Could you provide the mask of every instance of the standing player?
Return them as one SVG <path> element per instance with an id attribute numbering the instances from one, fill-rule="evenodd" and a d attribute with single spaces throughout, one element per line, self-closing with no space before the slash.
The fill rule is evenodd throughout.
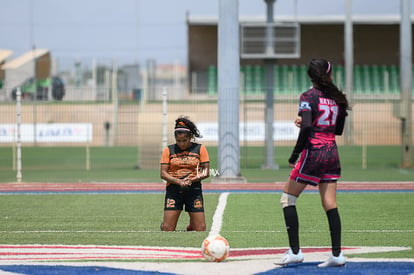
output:
<path id="1" fill-rule="evenodd" d="M 332 82 L 332 64 L 324 59 L 312 59 L 308 68 L 308 74 L 314 86 L 300 96 L 299 113 L 300 119 L 294 122 L 301 127 L 296 145 L 289 159 L 289 166 L 293 168 L 280 200 L 283 212 L 288 235 L 290 249 L 286 252 L 281 264 L 301 263 L 304 259 L 299 243 L 299 226 L 296 205 L 296 200 L 308 184 L 318 187 L 323 207 L 328 219 L 331 240 L 332 254 L 328 260 L 318 265 L 319 267 L 340 266 L 345 265 L 345 259 L 341 251 L 341 223 L 336 201 L 337 180 L 340 178 L 341 170 L 339 157 L 334 135 L 341 135 L 344 129 L 345 117 L 347 116 L 348 102 L 345 96 Z"/>
<path id="2" fill-rule="evenodd" d="M 164 206 L 164 217 L 161 226 L 161 230 L 166 231 L 175 231 L 179 217 L 185 204 L 185 211 L 189 213 L 190 219 L 190 223 L 186 230 L 205 231 L 206 227 L 204 211 L 204 203 L 202 191 L 201 180 L 209 177 L 209 158 L 207 150 L 204 145 L 192 142 L 195 138 L 201 138 L 199 131 L 192 121 L 185 117 L 178 117 L 175 122 L 175 127 L 174 134 L 176 142 L 164 148 L 161 159 L 160 176 L 167 182 Z"/>

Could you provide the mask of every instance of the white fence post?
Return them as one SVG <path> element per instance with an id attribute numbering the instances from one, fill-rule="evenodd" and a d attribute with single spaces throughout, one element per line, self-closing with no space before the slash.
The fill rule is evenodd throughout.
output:
<path id="1" fill-rule="evenodd" d="M 17 177 L 17 182 L 21 182 L 22 178 L 21 151 L 21 91 L 19 86 L 16 93 L 16 120 L 17 148 L 17 172 L 16 179 Z"/>

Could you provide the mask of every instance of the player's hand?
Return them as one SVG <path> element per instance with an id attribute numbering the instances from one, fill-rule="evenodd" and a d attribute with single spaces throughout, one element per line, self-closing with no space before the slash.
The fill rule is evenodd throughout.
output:
<path id="1" fill-rule="evenodd" d="M 295 166 L 295 164 L 293 163 L 289 163 L 289 167 L 292 168 L 296 167 Z"/>
<path id="2" fill-rule="evenodd" d="M 299 115 L 294 121 L 294 123 L 299 129 L 301 127 L 302 119 Z"/>
<path id="3" fill-rule="evenodd" d="M 192 183 L 190 179 L 188 178 L 184 178 L 186 179 L 179 179 L 178 184 L 179 186 L 184 187 L 190 186 Z"/>
<path id="4" fill-rule="evenodd" d="M 187 178 L 183 180 L 183 186 L 190 186 L 192 183 L 190 179 L 188 178 Z"/>
<path id="5" fill-rule="evenodd" d="M 177 179 L 176 182 L 176 184 L 180 186 L 181 187 L 185 187 L 186 185 L 186 184 L 185 180 L 181 179 Z"/>

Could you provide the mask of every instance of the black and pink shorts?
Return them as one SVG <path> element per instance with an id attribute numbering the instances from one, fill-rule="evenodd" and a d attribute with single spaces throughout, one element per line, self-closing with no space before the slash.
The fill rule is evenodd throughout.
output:
<path id="1" fill-rule="evenodd" d="M 329 142 L 329 143 L 314 145 L 309 149 L 304 149 L 301 153 L 300 158 L 291 172 L 290 179 L 295 181 L 316 186 L 317 184 L 327 182 L 335 182 L 341 177 L 341 168 L 337 146 L 335 142 Z"/>

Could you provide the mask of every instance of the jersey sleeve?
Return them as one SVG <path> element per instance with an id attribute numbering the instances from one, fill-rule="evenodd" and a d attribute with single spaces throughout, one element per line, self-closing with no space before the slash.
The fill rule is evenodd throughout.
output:
<path id="1" fill-rule="evenodd" d="M 311 130 L 312 126 L 312 115 L 310 111 L 306 111 L 306 112 L 301 113 L 302 118 L 301 127 L 297 140 L 296 144 L 292 153 L 288 161 L 293 164 L 296 162 L 299 155 L 305 147 L 307 143 L 308 138 L 310 135 Z"/>
<path id="2" fill-rule="evenodd" d="M 161 157 L 160 164 L 169 164 L 170 162 L 170 154 L 168 146 L 167 148 L 166 146 L 163 150 Z"/>
<path id="3" fill-rule="evenodd" d="M 341 107 L 338 116 L 336 124 L 335 133 L 335 135 L 342 135 L 344 129 L 346 117 L 348 115 L 347 112 L 344 107 Z"/>
<path id="4" fill-rule="evenodd" d="M 208 152 L 205 146 L 203 145 L 201 145 L 200 150 L 200 163 L 208 163 L 209 161 L 209 157 Z"/>

